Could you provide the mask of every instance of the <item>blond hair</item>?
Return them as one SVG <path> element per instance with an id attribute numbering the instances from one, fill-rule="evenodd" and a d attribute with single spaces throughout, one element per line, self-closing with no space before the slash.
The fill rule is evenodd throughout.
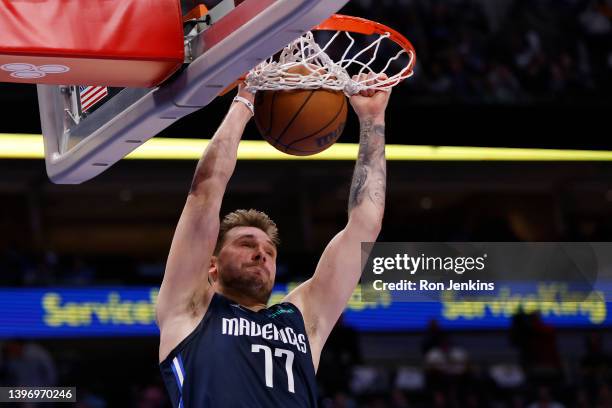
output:
<path id="1" fill-rule="evenodd" d="M 226 215 L 221 222 L 217 241 L 214 252 L 217 256 L 223 245 L 227 232 L 233 228 L 243 226 L 254 227 L 258 228 L 266 233 L 274 245 L 278 246 L 280 242 L 278 235 L 278 229 L 274 221 L 273 222 L 266 213 L 252 209 L 247 210 L 243 209 L 239 209 Z"/>

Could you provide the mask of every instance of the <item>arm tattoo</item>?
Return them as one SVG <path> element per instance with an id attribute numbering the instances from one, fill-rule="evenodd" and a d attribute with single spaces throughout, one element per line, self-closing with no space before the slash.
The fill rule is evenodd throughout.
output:
<path id="1" fill-rule="evenodd" d="M 377 208 L 384 209 L 386 182 L 385 141 L 385 125 L 375 125 L 370 119 L 361 123 L 360 142 L 358 158 L 356 163 L 349 195 L 349 213 L 366 199 L 370 200 Z"/>

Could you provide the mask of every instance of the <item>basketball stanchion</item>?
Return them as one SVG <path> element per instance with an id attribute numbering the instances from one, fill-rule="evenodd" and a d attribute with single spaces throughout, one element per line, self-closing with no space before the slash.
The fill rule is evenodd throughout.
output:
<path id="1" fill-rule="evenodd" d="M 37 87 L 47 173 L 52 182 L 63 184 L 78 184 L 97 176 L 176 121 L 206 106 L 237 78 L 308 30 L 342 8 L 349 0 L 227 0 L 207 2 L 211 9 L 192 1 L 160 0 L 153 1 L 123 0 L 120 7 L 114 2 L 61 2 L 47 0 L 8 2 L 0 11 L 0 82 L 35 83 Z M 87 88 L 98 91 L 93 98 Z M 79 27 L 88 27 L 86 36 Z M 35 16 L 36 24 L 27 23 Z"/>

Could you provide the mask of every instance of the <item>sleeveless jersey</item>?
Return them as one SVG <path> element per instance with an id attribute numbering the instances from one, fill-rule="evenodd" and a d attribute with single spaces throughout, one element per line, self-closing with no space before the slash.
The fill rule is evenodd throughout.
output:
<path id="1" fill-rule="evenodd" d="M 222 295 L 215 293 L 201 322 L 160 364 L 161 373 L 174 408 L 235 408 L 316 407 L 317 391 L 315 375 L 311 352 L 301 312 L 292 303 L 283 303 L 255 312 L 236 304 Z"/>

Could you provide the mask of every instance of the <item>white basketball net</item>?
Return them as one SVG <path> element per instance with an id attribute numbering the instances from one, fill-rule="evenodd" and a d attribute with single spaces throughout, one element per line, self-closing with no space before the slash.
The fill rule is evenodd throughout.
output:
<path id="1" fill-rule="evenodd" d="M 283 49 L 278 59 L 271 57 L 257 66 L 249 72 L 246 78 L 247 89 L 251 91 L 270 90 L 318 89 L 342 90 L 347 96 L 355 95 L 361 91 L 369 89 L 380 90 L 388 90 L 414 74 L 410 70 L 413 64 L 414 54 L 403 49 L 390 58 L 382 70 L 375 71 L 372 65 L 378 56 L 381 44 L 384 40 L 390 37 L 389 33 L 383 34 L 349 59 L 348 55 L 356 42 L 351 33 L 338 30 L 322 48 L 316 43 L 313 33 L 309 31 Z M 337 62 L 330 58 L 326 52 L 334 41 L 339 37 L 343 33 L 349 38 L 349 44 L 341 58 Z M 407 65 L 398 72 L 391 74 L 393 62 L 404 55 L 408 55 L 409 61 Z M 373 78 L 379 78 L 383 74 L 387 75 L 387 79 L 374 81 L 370 78 L 365 78 L 360 74 L 373 74 Z M 301 66 L 305 68 L 306 73 L 297 73 L 289 71 Z M 358 68 L 357 80 L 353 79 L 349 71 Z M 371 58 L 365 62 L 359 60 L 360 57 L 366 56 L 368 52 L 372 53 Z"/>

